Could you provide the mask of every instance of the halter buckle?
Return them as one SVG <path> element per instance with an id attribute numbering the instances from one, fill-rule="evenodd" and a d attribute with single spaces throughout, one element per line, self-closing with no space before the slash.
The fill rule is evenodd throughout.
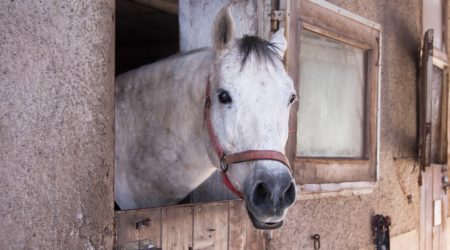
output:
<path id="1" fill-rule="evenodd" d="M 220 162 L 220 170 L 224 173 L 226 173 L 228 169 L 228 165 L 229 166 L 225 161 L 225 154 L 221 157 Z"/>

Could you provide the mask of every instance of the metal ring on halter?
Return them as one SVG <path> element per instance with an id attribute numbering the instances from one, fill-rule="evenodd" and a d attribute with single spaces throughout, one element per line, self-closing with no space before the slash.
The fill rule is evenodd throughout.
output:
<path id="1" fill-rule="evenodd" d="M 225 161 L 225 153 L 220 160 L 220 168 L 223 173 L 226 173 L 228 169 L 228 165 Z"/>

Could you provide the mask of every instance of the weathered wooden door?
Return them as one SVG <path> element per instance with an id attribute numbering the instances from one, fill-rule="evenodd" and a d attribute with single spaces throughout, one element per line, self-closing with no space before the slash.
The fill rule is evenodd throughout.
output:
<path id="1" fill-rule="evenodd" d="M 445 66 L 438 67 L 433 64 L 433 30 L 428 30 L 425 34 L 423 45 L 422 55 L 421 76 L 419 86 L 419 144 L 421 173 L 419 182 L 420 186 L 420 250 L 438 249 L 443 250 L 447 249 L 446 244 L 446 225 L 448 201 L 446 186 L 447 182 L 447 137 L 448 87 Z"/>
<path id="2" fill-rule="evenodd" d="M 116 250 L 144 250 L 151 249 L 155 250 L 159 249 L 170 250 L 189 250 L 202 249 L 219 250 L 234 249 L 238 250 L 251 249 L 260 250 L 269 249 L 270 245 L 271 235 L 271 231 L 258 230 L 254 228 L 249 218 L 243 201 L 225 201 L 221 202 L 160 207 L 134 210 L 120 211 L 116 212 Z"/>

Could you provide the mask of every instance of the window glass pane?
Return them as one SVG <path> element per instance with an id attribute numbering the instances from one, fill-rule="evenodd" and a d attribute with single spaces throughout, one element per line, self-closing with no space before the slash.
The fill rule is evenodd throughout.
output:
<path id="1" fill-rule="evenodd" d="M 300 39 L 299 104 L 297 130 L 297 156 L 310 157 L 341 157 L 364 158 L 364 120 L 365 74 L 365 51 L 335 40 L 306 30 L 301 30 Z"/>

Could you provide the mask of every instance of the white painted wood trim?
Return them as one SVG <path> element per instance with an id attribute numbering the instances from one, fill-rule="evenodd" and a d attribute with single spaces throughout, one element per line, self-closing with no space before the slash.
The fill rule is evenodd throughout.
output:
<path id="1" fill-rule="evenodd" d="M 349 11 L 339 7 L 327 1 L 323 0 L 307 0 L 315 4 L 334 12 L 363 24 L 371 27 L 378 30 L 381 30 L 381 25 L 377 23 L 360 16 Z"/>
<path id="2" fill-rule="evenodd" d="M 432 61 L 433 59 L 433 65 L 443 70 L 444 69 L 447 67 L 448 67 L 448 63 L 440 58 L 433 56 Z"/>
<path id="3" fill-rule="evenodd" d="M 448 67 L 448 58 L 445 52 L 435 47 L 433 49 L 433 55 L 432 59 L 433 61 L 433 65 L 443 70 L 447 67 Z"/>
<path id="4" fill-rule="evenodd" d="M 381 26 L 379 30 L 378 28 L 379 34 L 378 45 L 379 53 L 378 68 L 377 99 L 377 135 L 376 158 L 376 181 L 378 182 L 380 179 L 381 169 L 380 165 L 380 161 L 381 131 L 381 98 L 382 76 L 381 71 L 383 64 L 383 58 L 382 47 L 383 49 L 382 43 L 383 39 L 381 30 Z"/>

